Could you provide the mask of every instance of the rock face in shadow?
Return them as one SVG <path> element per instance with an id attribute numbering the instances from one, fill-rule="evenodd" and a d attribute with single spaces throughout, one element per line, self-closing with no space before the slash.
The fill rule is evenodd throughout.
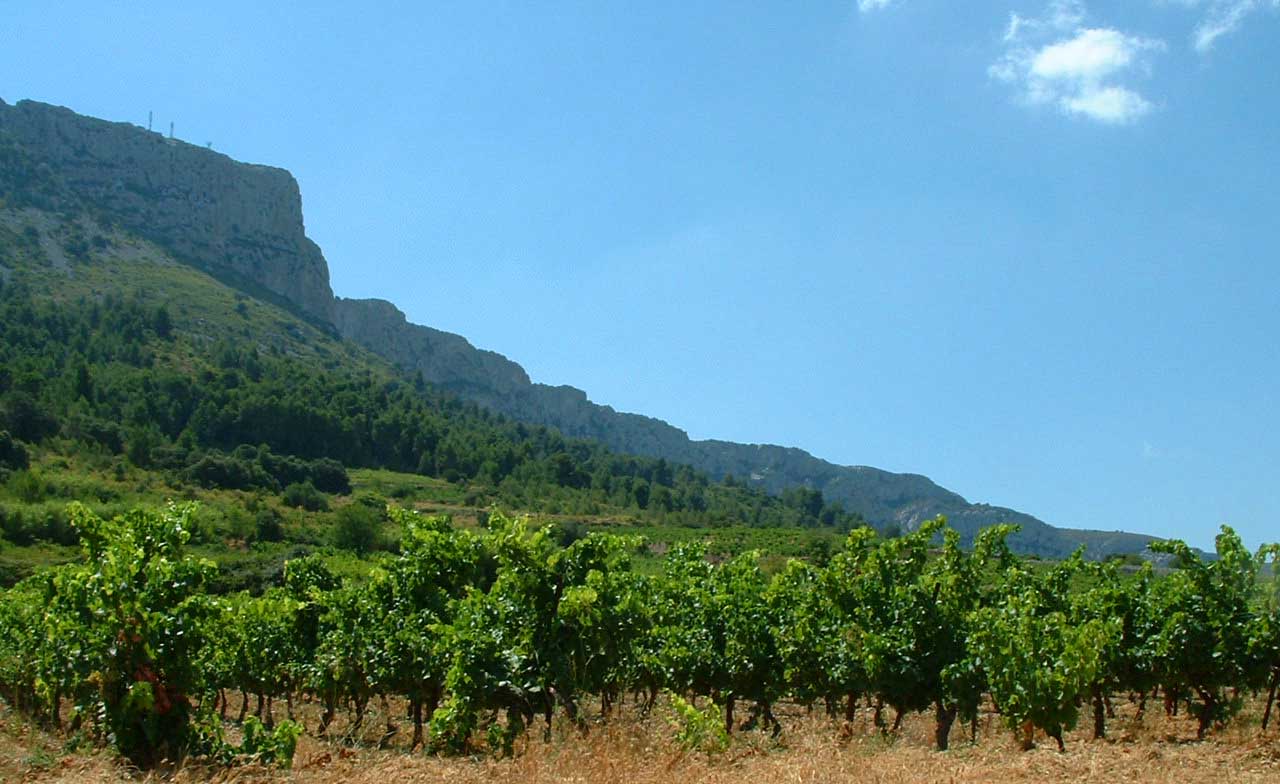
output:
<path id="1" fill-rule="evenodd" d="M 24 196 L 36 207 L 63 211 L 82 207 L 172 251 L 179 258 L 249 289 L 257 287 L 285 299 L 316 321 L 331 322 L 333 298 L 325 260 L 318 246 L 305 236 L 299 187 L 290 173 L 282 169 L 239 163 L 224 155 L 125 123 L 113 123 L 76 114 L 68 109 L 25 100 L 12 106 L 0 101 L 0 141 L 5 147 L 5 179 L 31 184 Z"/>
<path id="2" fill-rule="evenodd" d="M 402 312 L 386 301 L 334 299 L 325 258 L 305 232 L 298 184 L 286 170 L 236 162 L 229 157 L 125 123 L 113 123 L 78 115 L 67 109 L 26 101 L 11 106 L 0 100 L 0 198 L 20 206 L 65 213 L 88 211 L 104 224 L 116 224 L 171 250 L 175 256 L 251 294 L 283 303 L 434 384 L 517 420 L 556 427 L 568 436 L 599 440 L 615 450 L 694 465 L 717 479 L 729 474 L 775 492 L 800 484 L 815 488 L 879 526 L 911 530 L 941 513 L 968 539 L 987 525 L 1013 521 L 1024 528 L 1011 542 L 1021 551 L 1059 558 L 1085 542 L 1095 558 L 1118 552 L 1142 552 L 1150 536 L 1059 529 L 1015 510 L 972 503 L 923 476 L 860 466 L 837 466 L 794 448 L 689 439 L 685 432 L 653 417 L 625 413 L 591 402 L 581 389 L 533 383 L 521 366 L 494 352 L 477 349 L 461 336 L 409 323 Z"/>

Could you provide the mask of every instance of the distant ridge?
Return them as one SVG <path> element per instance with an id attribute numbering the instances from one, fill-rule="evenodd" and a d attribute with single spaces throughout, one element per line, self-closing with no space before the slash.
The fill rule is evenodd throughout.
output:
<path id="1" fill-rule="evenodd" d="M 461 336 L 409 323 L 402 312 L 388 301 L 334 298 L 327 264 L 319 248 L 305 235 L 300 194 L 295 178 L 283 169 L 237 162 L 227 156 L 125 123 L 111 123 L 29 100 L 11 106 L 0 99 L 0 196 L 6 184 L 22 183 L 35 208 L 53 210 L 90 209 L 100 220 L 117 223 L 173 251 L 178 258 L 212 273 L 253 296 L 284 300 L 299 312 L 445 389 L 517 420 L 553 426 L 568 436 L 595 439 L 615 450 L 690 464 L 717 477 L 729 475 L 776 492 L 798 484 L 814 488 L 883 529 L 913 530 L 923 521 L 943 513 L 963 536 L 971 539 L 981 527 L 1009 521 L 1023 528 L 1010 542 L 1017 550 L 1046 557 L 1062 557 L 1085 544 L 1091 557 L 1143 552 L 1154 536 L 1057 528 L 1018 510 L 972 503 L 921 475 L 893 473 L 870 467 L 833 465 L 797 448 L 690 439 L 684 431 L 653 417 L 619 412 L 591 401 L 581 389 L 533 383 L 522 367 L 498 353 L 477 349 Z"/>

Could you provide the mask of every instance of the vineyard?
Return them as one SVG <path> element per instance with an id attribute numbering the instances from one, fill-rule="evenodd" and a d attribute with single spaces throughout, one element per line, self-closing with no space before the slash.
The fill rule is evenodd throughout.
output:
<path id="1" fill-rule="evenodd" d="M 1111 716 L 1191 717 L 1198 738 L 1229 731 L 1234 721 L 1271 722 L 1280 672 L 1280 587 L 1275 544 L 1250 553 L 1230 528 L 1221 530 L 1214 559 L 1203 560 L 1181 542 L 1162 543 L 1169 569 L 1085 561 L 1081 555 L 1053 565 L 1017 557 L 1005 546 L 1010 527 L 988 528 L 969 551 L 940 518 L 903 537 L 885 538 L 860 528 L 823 564 L 794 561 L 768 575 L 754 553 L 714 563 L 696 544 L 672 547 L 657 574 L 632 568 L 639 538 L 593 533 L 561 548 L 550 531 L 495 513 L 479 533 L 392 507 L 388 512 L 403 529 L 400 545 L 361 580 L 339 580 L 315 557 L 288 561 L 282 584 L 260 595 L 208 593 L 212 564 L 185 553 L 191 506 L 134 511 L 107 521 L 74 504 L 68 512 L 84 551 L 83 561 L 40 572 L 0 595 L 0 691 L 11 712 L 78 747 L 110 747 L 140 769 L 185 757 L 215 766 L 250 761 L 288 766 L 302 744 L 369 738 L 372 745 L 501 759 L 550 737 L 554 726 L 595 739 L 660 707 L 676 726 L 674 741 L 691 753 L 717 753 L 742 734 L 764 742 L 823 716 L 831 729 L 861 721 L 888 739 L 926 722 L 937 750 L 975 741 L 980 721 L 1002 724 L 1027 749 L 1042 735 L 1063 749 L 1065 733 L 1081 725 L 1086 736 L 1105 737 Z"/>

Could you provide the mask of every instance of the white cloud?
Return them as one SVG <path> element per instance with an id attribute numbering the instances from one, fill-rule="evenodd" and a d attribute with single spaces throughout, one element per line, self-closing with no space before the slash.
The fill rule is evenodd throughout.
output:
<path id="1" fill-rule="evenodd" d="M 1193 47 L 1201 54 L 1206 54 L 1212 50 L 1219 38 L 1237 31 L 1248 17 L 1256 11 L 1268 9 L 1280 11 L 1280 0 L 1154 0 L 1156 5 L 1176 5 L 1203 12 L 1191 35 Z"/>
<path id="2" fill-rule="evenodd" d="M 1262 8 L 1280 9 L 1280 0 L 1183 0 L 1184 5 L 1203 6 L 1207 9 L 1206 15 L 1196 27 L 1192 36 L 1193 44 L 1196 50 L 1203 54 L 1209 52 L 1220 37 L 1236 31 L 1242 24 L 1246 17 Z"/>
<path id="3" fill-rule="evenodd" d="M 1152 108 L 1151 103 L 1135 92 L 1126 88 L 1114 86 L 1087 90 L 1075 96 L 1064 97 L 1061 106 L 1066 113 L 1083 115 L 1101 122 L 1112 124 L 1122 124 L 1132 122 L 1148 113 Z"/>
<path id="4" fill-rule="evenodd" d="M 858 0 L 857 4 L 859 12 L 866 13 L 886 8 L 896 0 Z"/>
<path id="5" fill-rule="evenodd" d="M 1004 37 L 1005 52 L 989 69 L 990 76 L 1016 87 L 1022 100 L 1032 105 L 1052 105 L 1065 114 L 1083 117 L 1107 124 L 1131 124 L 1153 110 L 1153 103 L 1120 81 L 1133 73 L 1150 71 L 1146 55 L 1164 48 L 1164 42 L 1127 34 L 1111 28 L 1085 28 L 1086 10 L 1079 0 L 1055 0 L 1041 17 L 1031 18 L 1013 14 Z"/>

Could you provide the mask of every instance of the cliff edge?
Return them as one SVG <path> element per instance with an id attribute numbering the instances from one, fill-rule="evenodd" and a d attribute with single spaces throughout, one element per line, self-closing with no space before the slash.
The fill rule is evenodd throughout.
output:
<path id="1" fill-rule="evenodd" d="M 330 324 L 333 320 L 333 299 L 326 262 L 318 246 L 305 236 L 300 190 L 293 176 L 283 169 L 240 163 L 222 154 L 125 123 L 114 123 L 80 115 L 68 109 L 30 101 L 10 105 L 0 101 L 0 172 L 7 181 L 34 185 L 19 194 L 33 206 L 60 211 L 83 208 L 163 246 L 195 266 L 230 279 L 243 288 L 259 287 L 288 301 L 313 319 Z"/>

